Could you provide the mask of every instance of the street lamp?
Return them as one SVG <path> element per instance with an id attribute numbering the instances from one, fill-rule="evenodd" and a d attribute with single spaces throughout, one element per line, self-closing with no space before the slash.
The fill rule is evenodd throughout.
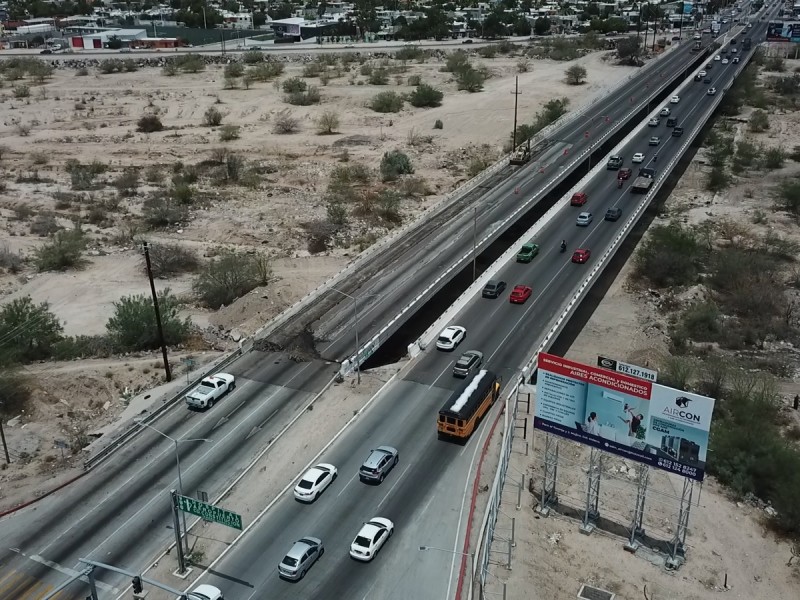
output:
<path id="1" fill-rule="evenodd" d="M 358 361 L 359 344 L 358 327 L 359 318 L 358 309 L 358 303 L 359 297 L 353 296 L 335 288 L 331 287 L 330 289 L 354 301 L 354 318 L 355 340 L 355 355 L 354 353 L 355 368 L 357 376 L 357 384 L 361 384 L 360 375 L 360 367 Z M 376 297 L 378 294 L 366 294 L 360 298 Z"/>
<path id="2" fill-rule="evenodd" d="M 452 554 L 456 555 L 465 556 L 470 558 L 469 562 L 470 568 L 470 590 L 473 583 L 473 569 L 474 553 L 466 553 L 448 549 L 436 547 L 428 546 L 419 546 L 419 551 L 426 551 L 430 550 L 443 552 Z"/>
<path id="3" fill-rule="evenodd" d="M 178 485 L 178 490 L 180 495 L 184 495 L 183 491 L 179 451 L 179 443 L 184 442 L 211 442 L 212 440 L 204 438 L 188 439 L 176 439 L 164 433 L 158 429 L 146 423 L 141 420 L 135 419 L 135 422 L 141 426 L 152 430 L 169 440 L 173 442 L 174 446 L 177 469 Z M 181 510 L 183 523 L 183 536 L 186 552 L 189 552 L 186 520 L 185 513 Z"/>

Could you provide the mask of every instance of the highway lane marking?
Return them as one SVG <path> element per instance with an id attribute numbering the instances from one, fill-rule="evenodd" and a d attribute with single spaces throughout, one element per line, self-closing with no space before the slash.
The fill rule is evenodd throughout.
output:
<path id="1" fill-rule="evenodd" d="M 17 548 L 8 548 L 12 551 L 23 557 L 48 567 L 64 575 L 71 577 L 78 575 L 81 571 L 70 569 L 62 566 L 52 561 L 47 560 L 39 555 L 27 555 Z M 118 593 L 118 589 L 101 581 L 95 580 L 96 587 L 114 594 Z M 87 576 L 83 576 L 79 579 L 86 583 L 90 582 Z"/>
<path id="2" fill-rule="evenodd" d="M 357 473 L 353 475 L 353 476 L 345 485 L 339 493 L 338 495 L 337 493 L 337 498 L 343 494 L 347 488 L 355 479 L 358 475 L 358 473 Z"/>
<path id="3" fill-rule="evenodd" d="M 453 576 L 457 560 L 463 560 L 463 553 L 458 549 L 459 537 L 461 532 L 465 506 L 470 482 L 470 473 L 474 472 L 476 458 L 481 445 L 482 438 L 480 436 L 474 450 L 469 469 L 465 478 L 464 490 L 462 494 L 462 499 L 456 531 L 456 535 L 453 545 L 450 570 L 447 591 L 445 598 L 450 598 L 453 580 Z M 488 435 L 485 429 L 483 428 L 484 435 Z M 479 477 L 478 472 L 474 476 Z"/>
<path id="4" fill-rule="evenodd" d="M 229 421 L 230 419 L 236 412 L 240 408 L 245 405 L 245 401 L 242 401 L 218 421 L 217 424 L 212 427 L 212 431 L 216 430 L 216 429 Z"/>
<path id="5" fill-rule="evenodd" d="M 421 515 L 425 513 L 436 496 L 432 494 L 427 502 L 419 513 L 417 513 Z"/>
<path id="6" fill-rule="evenodd" d="M 405 469 L 397 480 L 394 484 L 389 490 L 377 506 L 378 510 L 388 498 L 396 487 L 397 487 L 411 467 L 413 465 L 408 464 Z"/>
<path id="7" fill-rule="evenodd" d="M 249 439 L 258 432 L 262 430 L 265 425 L 279 412 L 277 408 L 276 410 L 271 413 L 266 419 L 259 424 L 253 427 L 249 433 L 245 438 L 245 440 Z"/>

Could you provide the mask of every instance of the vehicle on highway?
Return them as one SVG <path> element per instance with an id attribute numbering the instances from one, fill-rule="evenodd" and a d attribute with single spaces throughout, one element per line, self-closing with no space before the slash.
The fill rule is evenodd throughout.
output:
<path id="1" fill-rule="evenodd" d="M 732 60 L 733 63 L 735 64 L 740 62 L 740 58 L 738 57 L 734 57 Z"/>
<path id="2" fill-rule="evenodd" d="M 639 169 L 639 174 L 633 183 L 630 189 L 631 193 L 644 193 L 648 192 L 653 182 L 655 174 L 655 169 L 651 167 L 644 167 Z M 653 160 L 655 161 L 655 155 Z"/>
<path id="3" fill-rule="evenodd" d="M 130 47 L 126 47 L 119 50 L 120 53 L 132 53 L 132 49 Z"/>
<path id="4" fill-rule="evenodd" d="M 678 119 L 677 121 L 677 117 L 672 117 L 667 120 L 667 122 L 666 126 L 669 128 L 673 128 L 677 125 Z"/>
<path id="5" fill-rule="evenodd" d="M 702 78 L 703 78 L 707 76 L 707 71 L 703 70 L 702 70 L 697 74 Z"/>
<path id="6" fill-rule="evenodd" d="M 224 600 L 222 592 L 214 586 L 206 584 L 199 585 L 193 590 L 187 594 L 187 600 Z"/>
<path id="7" fill-rule="evenodd" d="M 227 373 L 218 373 L 214 375 L 206 377 L 185 396 L 185 402 L 189 407 L 201 409 L 211 408 L 216 401 L 235 388 L 235 377 Z"/>
<path id="8" fill-rule="evenodd" d="M 577 192 L 572 195 L 570 202 L 570 206 L 582 206 L 586 204 L 588 197 L 585 192 Z"/>
<path id="9" fill-rule="evenodd" d="M 652 136 L 649 140 L 648 146 L 658 146 L 660 143 L 660 137 L 658 136 Z"/>
<path id="10" fill-rule="evenodd" d="M 701 40 L 702 38 L 701 34 L 694 34 L 693 36 L 693 40 Z"/>
<path id="11" fill-rule="evenodd" d="M 462 41 L 462 44 L 472 44 L 473 42 L 473 40 L 471 39 L 466 39 Z"/>
<path id="12" fill-rule="evenodd" d="M 677 95 L 673 95 L 670 99 L 670 103 L 673 104 L 678 104 L 680 101 L 680 97 Z"/>
<path id="13" fill-rule="evenodd" d="M 657 117 L 652 117 L 648 122 L 648 126 L 651 127 L 658 127 L 660 124 L 661 120 Z"/>
<path id="14" fill-rule="evenodd" d="M 714 61 L 721 61 L 721 55 L 717 55 L 714 57 Z"/>
<path id="15" fill-rule="evenodd" d="M 501 388 L 501 381 L 495 374 L 487 370 L 482 369 L 462 382 L 439 411 L 437 423 L 438 439 L 466 442 L 482 419 L 497 399 Z"/>
<path id="16" fill-rule="evenodd" d="M 338 471 L 336 467 L 330 464 L 322 463 L 313 467 L 306 472 L 296 486 L 294 490 L 294 495 L 297 500 L 303 502 L 314 502 L 322 493 L 338 476 Z"/>
<path id="17" fill-rule="evenodd" d="M 399 460 L 399 453 L 397 449 L 389 446 L 380 446 L 370 451 L 369 455 L 362 465 L 359 470 L 359 477 L 362 482 L 377 482 L 382 483 L 387 475 L 397 464 Z"/>
<path id="18" fill-rule="evenodd" d="M 669 116 L 671 112 L 669 108 L 667 107 L 663 107 L 660 112 L 659 115 L 663 117 L 667 117 Z"/>
<path id="19" fill-rule="evenodd" d="M 453 370 L 453 375 L 456 377 L 467 377 L 474 371 L 478 370 L 482 364 L 483 360 L 483 353 L 475 350 L 465 351 L 455 364 Z"/>
<path id="20" fill-rule="evenodd" d="M 617 177 L 620 180 L 626 180 L 630 178 L 632 174 L 632 169 L 628 168 L 624 168 L 619 170 Z"/>
<path id="21" fill-rule="evenodd" d="M 371 561 L 377 554 L 386 542 L 393 535 L 394 525 L 389 519 L 379 517 L 375 517 L 363 524 L 351 545 L 349 553 L 351 557 L 357 560 L 367 562 Z"/>
<path id="22" fill-rule="evenodd" d="M 279 564 L 278 571 L 280 577 L 286 579 L 297 581 L 303 578 L 312 565 L 324 554 L 324 548 L 320 539 L 308 536 L 301 539 L 294 543 L 292 547 Z"/>
<path id="23" fill-rule="evenodd" d="M 609 159 L 607 165 L 607 170 L 616 170 L 621 168 L 624 162 L 623 157 L 618 155 L 612 155 Z"/>
<path id="24" fill-rule="evenodd" d="M 616 221 L 620 218 L 622 213 L 622 209 L 618 207 L 612 207 L 607 210 L 603 220 L 610 221 Z"/>
<path id="25" fill-rule="evenodd" d="M 706 70 L 711 70 L 713 67 L 713 63 L 708 63 L 705 67 Z"/>
<path id="26" fill-rule="evenodd" d="M 580 248 L 575 250 L 572 256 L 571 262 L 574 263 L 582 264 L 586 263 L 589 259 L 591 255 L 590 249 Z"/>
<path id="27" fill-rule="evenodd" d="M 722 60 L 722 64 L 724 65 L 729 64 L 729 60 L 726 58 Z"/>
<path id="28" fill-rule="evenodd" d="M 506 289 L 506 282 L 501 280 L 489 280 L 485 285 L 482 291 L 482 297 L 491 299 L 498 298 L 501 293 Z"/>
<path id="29" fill-rule="evenodd" d="M 530 297 L 532 293 L 532 289 L 530 286 L 520 285 L 516 285 L 513 289 L 509 297 L 509 302 L 517 304 L 524 304 Z"/>
<path id="30" fill-rule="evenodd" d="M 731 54 L 736 54 L 738 52 L 737 48 L 732 48 L 731 50 Z M 736 42 L 734 41 L 736 40 L 732 40 L 732 43 Z"/>
<path id="31" fill-rule="evenodd" d="M 694 76 L 694 81 L 698 81 L 696 82 L 702 81 L 703 77 L 699 74 L 698 74 Z"/>
<path id="32" fill-rule="evenodd" d="M 345 43 L 344 48 L 348 49 L 350 48 L 354 48 L 356 47 L 355 44 L 346 44 Z"/>
<path id="33" fill-rule="evenodd" d="M 716 94 L 716 88 L 712 87 L 707 90 L 707 95 L 712 96 Z"/>
<path id="34" fill-rule="evenodd" d="M 593 217 L 592 213 L 588 212 L 581 212 L 578 216 L 576 220 L 576 226 L 587 226 L 592 223 Z"/>
<path id="35" fill-rule="evenodd" d="M 520 249 L 516 256 L 516 262 L 529 263 L 538 255 L 539 251 L 539 246 L 531 241 L 523 245 Z"/>
<path id="36" fill-rule="evenodd" d="M 436 347 L 441 350 L 450 351 L 456 348 L 466 336 L 466 329 L 461 326 L 448 326 L 440 333 L 436 343 Z"/>
<path id="37" fill-rule="evenodd" d="M 703 82 L 707 84 L 712 83 L 712 78 L 710 77 L 706 77 Z"/>
<path id="38" fill-rule="evenodd" d="M 678 137 L 682 136 L 683 132 L 684 131 L 682 127 L 675 127 L 672 131 L 672 136 L 674 137 Z"/>
<path id="39" fill-rule="evenodd" d="M 53 53 L 52 50 L 48 49 L 45 49 L 39 52 L 43 55 L 48 55 Z"/>
<path id="40" fill-rule="evenodd" d="M 632 162 L 635 164 L 638 164 L 643 162 L 646 156 L 642 153 L 635 153 L 632 158 Z"/>

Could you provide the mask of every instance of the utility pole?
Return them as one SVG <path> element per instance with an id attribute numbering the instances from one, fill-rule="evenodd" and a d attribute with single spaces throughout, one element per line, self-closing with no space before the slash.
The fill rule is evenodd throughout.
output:
<path id="1" fill-rule="evenodd" d="M 477 248 L 477 207 L 474 207 L 473 230 L 473 279 L 473 283 L 476 279 L 476 270 Z"/>
<path id="2" fill-rule="evenodd" d="M 172 376 L 168 358 L 167 348 L 165 343 L 162 324 L 157 295 L 153 278 L 149 253 L 149 246 L 147 242 L 143 242 L 142 246 L 144 254 L 148 277 L 150 285 L 158 331 L 159 341 L 161 347 L 166 377 L 166 381 L 169 382 L 172 380 Z"/>
<path id="3" fill-rule="evenodd" d="M 0 437 L 2 441 L 3 446 L 5 455 L 6 463 L 10 465 L 10 457 L 3 429 L 2 422 L 2 415 L 0 415 Z"/>
<path id="4" fill-rule="evenodd" d="M 514 115 L 514 122 L 512 134 L 512 152 L 516 150 L 516 143 L 517 121 L 518 99 L 519 94 L 520 94 L 518 86 L 518 75 L 515 78 L 515 91 L 511 93 L 515 94 Z"/>

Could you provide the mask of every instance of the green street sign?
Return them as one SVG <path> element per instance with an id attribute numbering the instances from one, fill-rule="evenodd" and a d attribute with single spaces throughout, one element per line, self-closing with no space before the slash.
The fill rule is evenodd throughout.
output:
<path id="1" fill-rule="evenodd" d="M 207 521 L 216 522 L 235 529 L 242 530 L 242 517 L 235 513 L 192 498 L 183 496 L 176 494 L 177 504 L 178 509 L 200 517 Z"/>

